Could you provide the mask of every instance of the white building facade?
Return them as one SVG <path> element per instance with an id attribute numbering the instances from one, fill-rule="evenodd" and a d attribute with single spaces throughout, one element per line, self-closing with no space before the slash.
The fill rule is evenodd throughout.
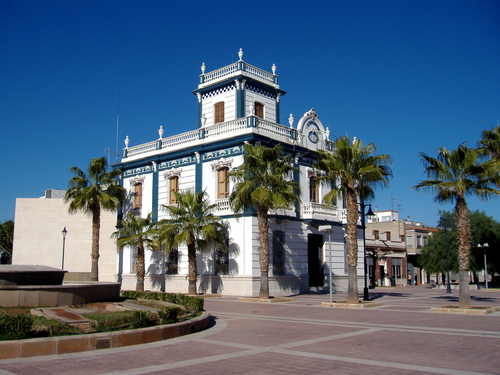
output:
<path id="1" fill-rule="evenodd" d="M 158 140 L 131 147 L 127 136 L 121 162 L 113 167 L 123 170 L 123 186 L 129 194 L 122 210 L 122 218 L 129 212 L 146 217 L 151 211 L 155 221 L 168 217 L 163 205 L 176 204 L 173 192 L 189 189 L 196 191 L 206 190 L 212 203 L 217 203 L 217 214 L 227 222 L 230 236 L 229 253 L 224 254 L 215 249 L 197 256 L 198 278 L 198 292 L 251 296 L 258 295 L 260 279 L 259 255 L 260 251 L 257 213 L 248 212 L 236 218 L 230 207 L 228 198 L 233 188 L 233 183 L 225 178 L 228 172 L 242 164 L 245 143 L 273 146 L 280 143 L 286 153 L 293 157 L 294 166 L 301 170 L 292 177 L 301 185 L 301 202 L 289 211 L 270 212 L 270 268 L 269 273 L 270 293 L 276 295 L 299 293 L 329 287 L 330 263 L 334 290 L 345 290 L 347 286 L 347 267 L 343 225 L 345 212 L 340 199 L 337 206 L 326 206 L 321 203 L 329 188 L 316 183 L 317 172 L 313 167 L 319 150 L 331 150 L 330 131 L 324 127 L 314 109 L 305 113 L 295 125 L 291 113 L 286 125 L 280 124 L 280 102 L 286 93 L 279 88 L 275 65 L 270 73 L 243 62 L 241 49 L 238 62 L 206 74 L 203 63 L 198 88 L 193 91 L 197 99 L 198 121 L 197 128 L 191 131 L 165 138 L 161 126 Z M 185 293 L 188 289 L 188 267 L 187 248 L 180 247 L 163 252 L 146 251 L 146 272 L 145 289 Z M 135 289 L 135 266 L 136 258 L 133 250 L 126 248 L 119 252 L 117 272 L 122 282 L 122 289 Z M 358 239 L 359 255 L 358 277 L 361 284 L 363 275 L 362 258 L 363 252 L 362 231 Z M 319 230 L 326 225 L 332 228 L 331 235 Z"/>

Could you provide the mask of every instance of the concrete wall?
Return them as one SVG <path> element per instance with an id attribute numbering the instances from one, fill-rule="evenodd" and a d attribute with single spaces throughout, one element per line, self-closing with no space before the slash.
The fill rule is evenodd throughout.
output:
<path id="1" fill-rule="evenodd" d="M 42 265 L 61 268 L 62 264 L 63 237 L 62 230 L 66 226 L 67 233 L 65 241 L 64 269 L 70 272 L 91 272 L 91 246 L 92 238 L 91 217 L 82 213 L 67 214 L 69 204 L 60 199 L 30 198 L 17 198 L 16 202 L 14 240 L 12 264 Z M 101 211 L 99 275 L 99 281 L 115 281 L 116 267 L 116 245 L 114 239 L 109 238 L 116 229 L 116 212 Z"/>

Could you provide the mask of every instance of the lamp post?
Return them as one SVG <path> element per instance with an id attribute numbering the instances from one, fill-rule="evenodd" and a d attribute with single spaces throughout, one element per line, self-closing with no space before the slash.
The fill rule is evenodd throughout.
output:
<path id="1" fill-rule="evenodd" d="M 363 230 L 363 239 L 364 261 L 364 286 L 363 301 L 369 301 L 369 291 L 367 283 L 367 272 L 366 249 L 366 215 L 370 218 L 375 216 L 371 208 L 371 204 L 365 205 L 363 197 L 361 200 L 360 206 L 361 210 L 361 219 Z M 364 212 L 367 205 L 369 207 L 368 212 Z"/>
<path id="2" fill-rule="evenodd" d="M 479 244 L 478 247 L 483 248 L 484 260 L 484 266 L 485 284 L 485 289 L 488 289 L 488 278 L 487 263 L 486 248 L 490 247 L 489 246 L 488 242 L 484 244 Z M 479 286 L 479 281 L 478 284 Z"/>
<path id="3" fill-rule="evenodd" d="M 65 226 L 62 232 L 63 238 L 63 243 L 62 260 L 62 271 L 64 268 L 64 262 L 65 246 L 65 239 L 68 232 L 67 231 Z"/>
<path id="4" fill-rule="evenodd" d="M 448 218 L 441 217 L 440 220 L 438 227 L 439 227 L 445 231 L 446 254 L 447 270 L 447 294 L 451 294 L 450 278 L 449 273 L 449 252 L 448 248 L 447 231 L 448 226 L 449 228 L 450 219 Z"/>

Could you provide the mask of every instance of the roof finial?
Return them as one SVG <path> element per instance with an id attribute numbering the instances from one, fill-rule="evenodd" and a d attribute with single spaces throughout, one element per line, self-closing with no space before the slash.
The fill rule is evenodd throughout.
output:
<path id="1" fill-rule="evenodd" d="M 274 76 L 276 72 L 276 67 L 274 63 L 273 62 L 272 70 Z"/>
<path id="2" fill-rule="evenodd" d="M 201 67 L 202 74 L 206 73 L 205 72 L 205 67 L 206 69 L 204 61 Z"/>
<path id="3" fill-rule="evenodd" d="M 238 53 L 240 61 L 242 60 L 243 54 L 242 48 L 241 47 Z"/>

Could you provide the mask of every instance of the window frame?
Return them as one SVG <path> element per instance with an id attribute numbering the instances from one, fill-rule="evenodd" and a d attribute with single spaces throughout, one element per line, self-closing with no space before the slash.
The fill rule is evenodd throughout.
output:
<path id="1" fill-rule="evenodd" d="M 142 182 L 138 182 L 133 184 L 134 190 L 133 197 L 134 195 L 133 208 L 135 210 L 140 210 L 142 209 L 142 205 L 143 187 Z"/>
<path id="2" fill-rule="evenodd" d="M 264 119 L 264 109 L 265 107 L 263 103 L 259 102 L 254 102 L 254 106 L 255 116 L 259 117 L 260 118 Z"/>
<path id="3" fill-rule="evenodd" d="M 225 108 L 224 101 L 222 101 L 214 104 L 214 124 L 220 123 L 224 122 L 225 118 Z"/>
<path id="4" fill-rule="evenodd" d="M 172 192 L 178 192 L 179 190 L 179 176 L 172 176 L 168 179 L 169 181 L 169 195 L 168 199 L 169 205 L 176 205 L 177 203 L 177 199 L 174 193 Z M 174 184 L 174 186 L 171 185 Z"/>
<path id="5" fill-rule="evenodd" d="M 229 196 L 229 179 L 227 178 L 229 171 L 229 167 L 225 166 L 222 167 L 217 169 L 217 198 L 218 200 L 223 199 L 227 199 Z"/>

